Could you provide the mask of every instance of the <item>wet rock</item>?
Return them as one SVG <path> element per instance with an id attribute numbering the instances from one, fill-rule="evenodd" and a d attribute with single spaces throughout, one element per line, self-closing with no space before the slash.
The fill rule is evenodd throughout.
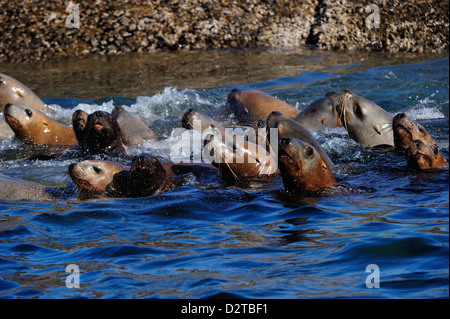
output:
<path id="1" fill-rule="evenodd" d="M 35 61 L 64 56 L 76 56 L 94 54 L 125 54 L 131 52 L 147 52 L 157 50 L 169 50 L 248 47 L 292 47 L 309 44 L 325 50 L 359 50 L 393 52 L 448 52 L 449 37 L 448 1 L 392 1 L 310 0 L 302 1 L 280 0 L 215 1 L 203 0 L 135 1 L 127 0 L 111 3 L 105 0 L 90 2 L 71 2 L 78 6 L 78 11 L 69 11 L 69 3 L 55 0 L 42 1 L 32 0 L 24 2 L 16 0 L 0 0 L 0 25 L 2 32 L 0 39 L 0 61 L 9 62 Z M 378 13 L 379 25 L 375 27 L 368 27 L 367 20 Z M 76 12 L 79 12 L 79 28 L 72 28 L 75 24 Z"/>

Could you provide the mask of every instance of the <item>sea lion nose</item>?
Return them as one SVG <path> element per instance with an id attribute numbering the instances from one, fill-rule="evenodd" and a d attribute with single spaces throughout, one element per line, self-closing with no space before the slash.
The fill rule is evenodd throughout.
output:
<path id="1" fill-rule="evenodd" d="M 419 147 L 419 146 L 421 142 L 420 140 L 414 140 L 414 144 L 416 148 Z"/>
<path id="2" fill-rule="evenodd" d="M 262 128 L 266 127 L 266 121 L 260 119 L 260 120 L 257 121 L 256 126 L 258 128 Z"/>
<path id="3" fill-rule="evenodd" d="M 399 121 L 400 120 L 405 117 L 406 114 L 404 113 L 400 113 L 396 115 L 395 116 L 393 120 L 395 122 Z"/>
<path id="4" fill-rule="evenodd" d="M 192 129 L 191 118 L 191 116 L 194 111 L 193 109 L 189 109 L 183 116 L 182 121 L 182 127 L 186 129 Z"/>
<path id="5" fill-rule="evenodd" d="M 7 103 L 4 108 L 4 111 L 7 112 L 9 108 L 10 108 L 12 104 L 11 103 Z"/>
<path id="6" fill-rule="evenodd" d="M 291 138 L 284 137 L 280 140 L 280 144 L 283 146 L 286 146 L 290 144 L 291 140 Z"/>

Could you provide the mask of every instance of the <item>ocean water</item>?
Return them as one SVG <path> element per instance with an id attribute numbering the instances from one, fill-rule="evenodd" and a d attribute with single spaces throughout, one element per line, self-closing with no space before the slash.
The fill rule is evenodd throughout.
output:
<path id="1" fill-rule="evenodd" d="M 312 132 L 336 164 L 333 170 L 339 186 L 329 192 L 315 196 L 291 198 L 284 193 L 281 179 L 263 187 L 206 189 L 194 186 L 183 186 L 158 196 L 128 199 L 78 199 L 75 186 L 67 174 L 67 166 L 84 158 L 69 156 L 48 160 L 22 160 L 28 149 L 17 141 L 8 140 L 0 142 L 0 173 L 33 181 L 64 191 L 62 196 L 52 201 L 24 201 L 0 200 L 0 298 L 216 298 L 225 296 L 230 298 L 449 298 L 449 167 L 431 172 L 417 172 L 408 169 L 404 158 L 387 149 L 368 149 L 351 140 L 343 128 Z M 392 114 L 404 112 L 423 124 L 440 145 L 443 155 L 449 160 L 449 57 L 411 59 L 407 57 L 375 56 L 362 61 L 314 51 L 298 54 L 289 52 L 289 61 L 273 58 L 256 66 L 255 62 L 236 63 L 247 52 L 233 52 L 212 71 L 213 57 L 207 56 L 209 82 L 201 77 L 202 69 L 180 62 L 180 69 L 191 67 L 191 78 L 171 66 L 174 79 L 164 72 L 154 80 L 159 86 L 146 90 L 143 79 L 139 85 L 129 79 L 139 77 L 134 69 L 127 71 L 115 64 L 113 73 L 125 77 L 111 79 L 112 85 L 100 75 L 103 86 L 79 83 L 81 71 L 69 76 L 58 91 L 54 82 L 45 92 L 37 86 L 49 80 L 45 75 L 46 69 L 27 70 L 31 79 L 41 77 L 45 80 L 30 85 L 56 112 L 55 118 L 68 124 L 74 109 L 111 111 L 115 105 L 124 105 L 127 110 L 140 116 L 150 125 L 161 140 L 130 148 L 127 155 L 133 156 L 146 151 L 167 159 L 167 150 L 172 145 L 171 132 L 180 125 L 181 115 L 191 107 L 223 121 L 229 119 L 223 113 L 227 94 L 233 88 L 263 90 L 301 109 L 327 92 L 348 89 L 379 104 Z M 75 281 L 69 267 L 77 267 L 79 287 L 69 288 Z M 379 287 L 370 288 L 378 273 Z M 85 62 L 87 71 L 96 66 Z M 122 89 L 127 82 L 132 89 Z"/>

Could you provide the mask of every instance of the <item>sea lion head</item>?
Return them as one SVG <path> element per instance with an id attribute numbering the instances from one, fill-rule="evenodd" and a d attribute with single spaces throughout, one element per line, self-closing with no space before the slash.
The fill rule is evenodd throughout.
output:
<path id="1" fill-rule="evenodd" d="M 295 119 L 300 124 L 307 129 L 312 130 L 319 130 L 328 127 L 333 128 L 342 126 L 340 118 L 337 112 L 336 107 L 338 99 L 338 95 L 334 92 L 329 92 L 324 97 L 314 101 L 298 115 Z"/>
<path id="2" fill-rule="evenodd" d="M 86 145 L 84 138 L 84 130 L 86 126 L 87 122 L 87 119 L 89 114 L 84 111 L 80 110 L 76 110 L 72 115 L 72 126 L 76 136 L 78 144 L 82 147 L 84 148 Z"/>
<path id="3" fill-rule="evenodd" d="M 439 147 L 435 144 L 431 144 L 425 141 L 419 140 L 414 140 L 406 149 L 406 153 L 407 165 L 411 168 L 417 170 L 423 170 L 438 169 L 444 167 L 447 161 L 439 151 Z"/>
<path id="4" fill-rule="evenodd" d="M 80 191 L 92 194 L 100 194 L 104 193 L 108 185 L 112 182 L 114 175 L 120 172 L 129 170 L 129 168 L 123 165 L 108 161 L 96 160 L 86 160 L 81 162 L 70 164 L 68 169 L 69 175 L 78 187 Z"/>
<path id="5" fill-rule="evenodd" d="M 291 138 L 283 137 L 280 141 L 278 147 L 278 163 L 282 177 L 284 186 L 287 192 L 292 193 L 297 193 L 314 191 L 331 186 L 335 183 L 335 179 L 329 166 L 320 153 L 311 145 L 303 141 Z"/>
<path id="6" fill-rule="evenodd" d="M 413 120 L 407 115 L 404 113 L 400 113 L 394 116 L 393 121 L 394 142 L 397 149 L 404 150 L 410 146 L 415 140 L 421 140 L 430 144 L 437 144 L 425 128 L 419 123 Z"/>
<path id="7" fill-rule="evenodd" d="M 182 127 L 188 130 L 194 129 L 199 130 L 202 132 L 206 131 L 208 129 L 212 129 L 216 128 L 219 130 L 223 131 L 223 126 L 218 122 L 211 118 L 196 111 L 192 109 L 188 109 L 183 116 L 182 121 Z"/>
<path id="8" fill-rule="evenodd" d="M 392 116 L 378 105 L 362 97 L 355 94 L 349 90 L 344 90 L 339 97 L 336 108 L 342 122 L 342 124 L 346 129 L 350 137 L 359 143 L 371 147 L 382 145 L 387 145 L 394 146 L 394 143 L 392 129 Z"/>
<path id="9" fill-rule="evenodd" d="M 101 153 L 105 152 L 116 153 L 120 153 L 125 151 L 122 143 L 122 132 L 117 122 L 111 114 L 103 111 L 97 111 L 90 114 L 87 118 L 86 126 L 84 129 L 84 141 L 89 152 L 94 153 Z"/>
<path id="10" fill-rule="evenodd" d="M 150 196 L 159 193 L 165 185 L 167 174 L 161 162 L 157 157 L 147 154 L 142 154 L 138 156 L 135 156 L 132 160 L 130 171 L 133 188 L 132 192 L 134 197 Z"/>
<path id="11" fill-rule="evenodd" d="M 5 120 L 14 132 L 16 138 L 26 143 L 30 143 L 54 145 L 74 145 L 76 141 L 74 133 L 72 129 L 61 124 L 52 119 L 42 112 L 32 108 L 16 104 L 6 104 L 4 111 Z"/>
<path id="12" fill-rule="evenodd" d="M 224 180 L 232 183 L 240 180 L 249 179 L 255 179 L 266 178 L 278 174 L 278 168 L 276 162 L 265 148 L 265 145 L 259 145 L 241 138 L 240 136 L 229 136 L 224 138 L 218 131 L 216 134 L 209 135 L 205 140 L 205 145 L 203 151 L 203 158 L 209 160 L 221 173 Z"/>

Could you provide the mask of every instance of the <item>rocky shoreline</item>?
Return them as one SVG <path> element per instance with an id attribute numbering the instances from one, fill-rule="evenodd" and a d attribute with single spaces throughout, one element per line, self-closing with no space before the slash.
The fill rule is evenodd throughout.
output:
<path id="1" fill-rule="evenodd" d="M 207 0 L 125 1 L 110 3 L 104 0 L 63 2 L 53 0 L 43 1 L 33 0 L 24 2 L 18 1 L 1 0 L 0 24 L 2 33 L 0 40 L 0 62 L 18 62 L 39 61 L 57 57 L 78 56 L 97 54 L 104 55 L 114 55 L 135 52 L 153 52 L 159 50 L 186 50 L 216 48 L 221 49 L 259 47 L 294 47 L 307 44 L 325 50 L 357 50 L 391 52 L 447 52 L 449 42 L 449 1 L 387 1 L 313 0 L 299 1 L 285 0 L 211 1 Z"/>

